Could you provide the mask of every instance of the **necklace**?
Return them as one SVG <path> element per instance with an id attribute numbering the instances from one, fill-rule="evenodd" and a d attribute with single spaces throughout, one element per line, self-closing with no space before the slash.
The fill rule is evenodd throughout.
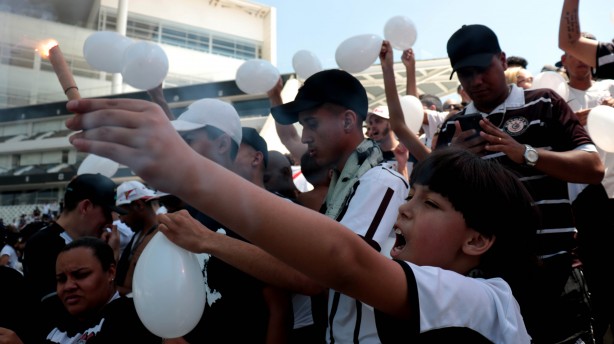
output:
<path id="1" fill-rule="evenodd" d="M 132 244 L 129 258 L 131 259 L 134 254 L 134 253 L 142 243 L 145 237 L 152 233 L 156 228 L 157 228 L 158 224 L 154 224 L 144 235 L 142 230 L 135 234 L 139 236 L 136 239 Z"/>

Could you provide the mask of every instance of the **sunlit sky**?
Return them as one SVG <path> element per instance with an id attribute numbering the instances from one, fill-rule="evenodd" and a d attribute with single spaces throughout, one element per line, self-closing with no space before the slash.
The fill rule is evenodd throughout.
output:
<path id="1" fill-rule="evenodd" d="M 529 62 L 528 69 L 536 75 L 546 63 L 552 65 L 559 60 L 562 52 L 558 47 L 558 29 L 563 0 L 519 0 L 513 1 L 467 0 L 463 1 L 441 0 L 418 1 L 414 0 L 311 0 L 307 1 L 291 0 L 259 0 L 255 2 L 277 7 L 277 66 L 281 73 L 293 73 L 292 58 L 299 49 L 313 52 L 321 62 L 324 68 L 337 68 L 335 52 L 340 43 L 346 39 L 361 34 L 375 34 L 384 37 L 384 26 L 390 18 L 400 15 L 410 18 L 415 24 L 418 37 L 413 47 L 418 60 L 447 57 L 446 43 L 451 34 L 464 24 L 485 24 L 497 33 L 502 48 L 507 54 L 525 57 Z M 614 36 L 614 25 L 611 20 L 614 2 L 603 0 L 581 0 L 580 5 L 580 18 L 581 30 L 591 32 L 600 40 L 611 40 Z M 400 50 L 394 54 L 397 61 L 400 57 Z"/>

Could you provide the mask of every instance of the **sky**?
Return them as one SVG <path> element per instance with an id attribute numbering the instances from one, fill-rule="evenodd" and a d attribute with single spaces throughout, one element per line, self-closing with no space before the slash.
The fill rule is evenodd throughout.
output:
<path id="1" fill-rule="evenodd" d="M 335 52 L 340 43 L 351 37 L 362 34 L 374 34 L 384 38 L 384 27 L 390 18 L 401 15 L 410 19 L 416 25 L 417 39 L 413 46 L 417 59 L 422 60 L 447 57 L 446 44 L 449 37 L 464 24 L 482 24 L 491 28 L 498 36 L 501 48 L 508 55 L 522 56 L 529 61 L 528 70 L 537 75 L 545 64 L 554 65 L 560 58 L 562 52 L 558 47 L 558 32 L 563 0 L 518 0 L 512 1 L 490 0 L 376 0 L 255 0 L 261 4 L 272 6 L 277 9 L 277 68 L 282 73 L 293 73 L 292 58 L 298 50 L 308 50 L 317 56 L 324 68 L 338 68 L 335 58 Z M 599 40 L 608 41 L 614 38 L 614 25 L 611 19 L 614 8 L 614 1 L 600 0 L 581 0 L 579 10 L 581 30 L 593 33 Z M 399 62 L 401 52 L 395 50 L 395 60 Z M 378 59 L 373 64 L 380 64 Z"/>

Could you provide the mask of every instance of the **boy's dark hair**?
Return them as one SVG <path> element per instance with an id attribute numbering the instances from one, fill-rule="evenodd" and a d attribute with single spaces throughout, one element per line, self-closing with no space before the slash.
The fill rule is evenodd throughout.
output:
<path id="1" fill-rule="evenodd" d="M 484 278 L 499 277 L 504 278 L 513 289 L 526 283 L 530 273 L 534 272 L 537 260 L 536 255 L 536 234 L 540 224 L 540 217 L 531 197 L 525 187 L 513 173 L 497 162 L 483 159 L 468 151 L 451 147 L 446 147 L 434 151 L 429 156 L 414 167 L 410 180 L 410 185 L 418 184 L 428 186 L 431 191 L 438 193 L 447 198 L 456 210 L 462 213 L 467 226 L 486 236 L 496 238 L 492 247 L 480 258 L 479 272 Z"/>

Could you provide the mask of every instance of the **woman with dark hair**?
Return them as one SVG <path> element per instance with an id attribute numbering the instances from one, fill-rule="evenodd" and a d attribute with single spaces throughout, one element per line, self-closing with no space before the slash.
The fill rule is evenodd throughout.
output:
<path id="1" fill-rule="evenodd" d="M 103 240 L 92 237 L 84 237 L 73 241 L 65 246 L 58 255 L 56 263 L 57 294 L 64 308 L 55 311 L 56 317 L 48 320 L 49 327 L 44 339 L 46 343 L 73 343 L 77 339 L 81 343 L 160 343 L 161 339 L 148 331 L 138 317 L 132 299 L 121 297 L 117 291 L 115 283 L 116 264 L 112 248 Z"/>

